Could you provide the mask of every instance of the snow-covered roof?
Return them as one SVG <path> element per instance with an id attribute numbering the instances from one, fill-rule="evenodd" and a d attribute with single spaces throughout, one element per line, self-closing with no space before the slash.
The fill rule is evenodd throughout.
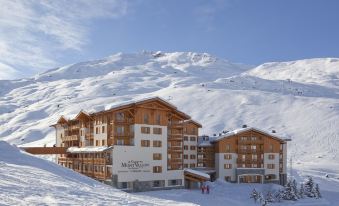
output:
<path id="1" fill-rule="evenodd" d="M 80 147 L 82 148 L 76 147 L 69 147 L 67 150 L 68 153 L 90 153 L 103 152 L 105 151 L 114 148 L 111 146 L 109 147 L 105 146 L 93 147 L 95 146 L 91 146 L 87 147 Z"/>
<path id="2" fill-rule="evenodd" d="M 281 141 L 286 141 L 286 140 L 278 136 L 277 136 L 272 133 L 266 131 L 253 127 L 249 127 L 245 128 L 242 128 L 236 129 L 232 131 L 230 131 L 223 135 L 215 137 L 209 141 L 214 142 L 216 142 L 224 138 L 230 137 L 234 135 L 248 131 L 254 130 L 268 135 Z"/>
<path id="3" fill-rule="evenodd" d="M 186 169 L 183 170 L 186 172 L 188 172 L 199 176 L 204 177 L 208 179 L 210 179 L 210 175 L 203 172 L 191 169 L 186 168 Z"/>
<path id="4" fill-rule="evenodd" d="M 201 141 L 203 142 L 199 142 L 198 145 L 200 147 L 205 147 L 212 146 L 211 142 L 209 141 Z"/>
<path id="5" fill-rule="evenodd" d="M 105 106 L 104 109 L 104 111 L 106 111 L 117 108 L 117 107 L 121 107 L 126 106 L 133 104 L 138 104 L 138 103 L 150 100 L 155 100 L 157 99 L 163 102 L 164 102 L 170 106 L 175 109 L 177 109 L 178 108 L 174 105 L 170 103 L 166 100 L 158 96 L 150 96 L 152 97 L 140 98 L 139 98 L 131 100 L 115 103 L 110 104 Z M 102 112 L 100 111 L 94 111 L 91 113 Z"/>

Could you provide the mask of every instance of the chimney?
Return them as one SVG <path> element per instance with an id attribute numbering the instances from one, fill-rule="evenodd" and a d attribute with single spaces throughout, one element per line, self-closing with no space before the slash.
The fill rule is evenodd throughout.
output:
<path id="1" fill-rule="evenodd" d="M 243 128 L 247 128 L 247 125 L 245 124 L 241 127 Z"/>
<path id="2" fill-rule="evenodd" d="M 276 133 L 276 130 L 272 130 L 272 133 Z"/>

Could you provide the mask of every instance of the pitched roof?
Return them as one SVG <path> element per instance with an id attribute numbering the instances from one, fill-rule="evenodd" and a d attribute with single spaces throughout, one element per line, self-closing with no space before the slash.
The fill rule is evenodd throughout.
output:
<path id="1" fill-rule="evenodd" d="M 216 137 L 215 136 L 212 140 L 211 138 L 211 142 L 216 142 L 221 140 L 225 138 L 231 137 L 235 135 L 243 133 L 249 131 L 255 131 L 269 136 L 272 137 L 272 138 L 282 142 L 286 142 L 288 140 L 286 140 L 281 137 L 277 136 L 273 134 L 262 130 L 254 127 L 250 127 L 246 128 L 241 128 L 231 131 L 230 131 L 223 135 Z"/>

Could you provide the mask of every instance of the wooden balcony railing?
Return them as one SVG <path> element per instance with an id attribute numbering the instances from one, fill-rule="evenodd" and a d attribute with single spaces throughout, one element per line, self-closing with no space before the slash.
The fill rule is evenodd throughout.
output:
<path id="1" fill-rule="evenodd" d="M 247 159 L 237 158 L 237 164 L 261 164 L 263 163 L 263 159 L 259 158 L 255 159 Z"/>
<path id="2" fill-rule="evenodd" d="M 124 119 L 118 120 L 119 119 L 112 120 L 111 119 L 110 124 L 133 124 L 134 123 L 134 119 L 130 118 L 126 119 Z"/>
<path id="3" fill-rule="evenodd" d="M 65 136 L 61 138 L 63 142 L 64 141 L 79 141 L 79 135 L 71 135 L 69 136 Z"/>

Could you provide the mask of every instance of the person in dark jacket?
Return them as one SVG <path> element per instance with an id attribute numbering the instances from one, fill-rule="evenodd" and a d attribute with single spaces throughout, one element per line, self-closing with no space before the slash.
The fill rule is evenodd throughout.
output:
<path id="1" fill-rule="evenodd" d="M 201 191 L 203 195 L 205 191 L 205 186 L 203 185 L 201 185 Z"/>
<path id="2" fill-rule="evenodd" d="M 209 194 L 210 190 L 209 184 L 208 186 L 207 184 L 206 189 L 207 194 Z"/>

